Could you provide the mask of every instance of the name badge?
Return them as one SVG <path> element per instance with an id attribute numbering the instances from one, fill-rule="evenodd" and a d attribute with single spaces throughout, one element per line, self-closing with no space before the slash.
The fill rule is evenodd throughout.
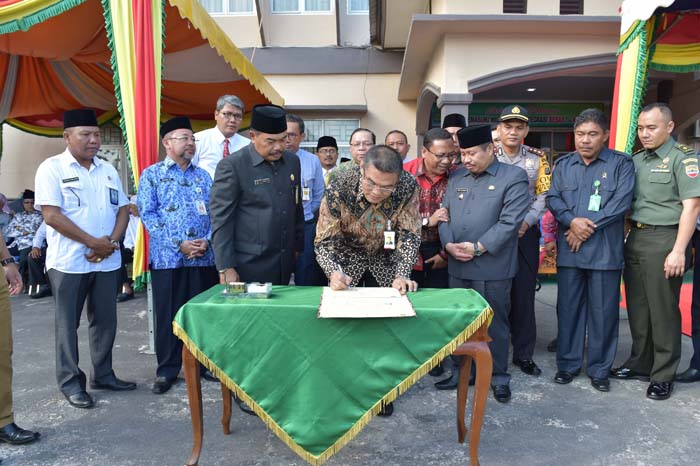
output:
<path id="1" fill-rule="evenodd" d="M 108 188 L 109 190 L 110 203 L 113 205 L 118 205 L 118 198 L 119 200 L 118 192 L 117 190 L 112 188 Z"/>
<path id="2" fill-rule="evenodd" d="M 206 205 L 203 200 L 199 200 L 194 204 L 196 204 L 196 208 L 200 216 L 201 215 L 207 215 L 207 210 Z"/>
<path id="3" fill-rule="evenodd" d="M 302 200 L 305 201 L 310 201 L 311 199 L 311 188 L 307 187 L 303 187 L 302 190 Z"/>
<path id="4" fill-rule="evenodd" d="M 395 250 L 396 246 L 396 241 L 395 231 L 393 231 L 391 225 L 390 219 L 387 224 L 387 230 L 384 231 L 384 250 Z"/>
<path id="5" fill-rule="evenodd" d="M 589 200 L 588 211 L 597 212 L 600 210 L 601 202 L 601 196 L 599 195 L 599 191 L 600 181 L 596 180 L 594 184 L 595 193 L 590 196 Z"/>
<path id="6" fill-rule="evenodd" d="M 263 179 L 258 179 L 254 180 L 254 185 L 257 186 L 265 184 L 269 184 L 271 183 L 271 179 L 269 178 L 261 178 Z"/>
<path id="7" fill-rule="evenodd" d="M 68 183 L 76 181 L 79 181 L 79 177 L 74 177 L 70 178 L 62 179 L 62 183 Z"/>

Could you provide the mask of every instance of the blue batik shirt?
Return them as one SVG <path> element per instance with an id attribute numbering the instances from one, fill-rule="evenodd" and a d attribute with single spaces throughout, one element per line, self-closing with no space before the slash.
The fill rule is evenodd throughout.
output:
<path id="1" fill-rule="evenodd" d="M 171 158 L 167 158 L 145 169 L 141 176 L 137 203 L 141 219 L 149 235 L 149 261 L 151 269 L 167 269 L 187 267 L 202 267 L 214 265 L 213 249 L 208 248 L 204 256 L 188 260 L 179 250 L 181 242 L 186 240 L 211 239 L 211 230 L 209 206 L 210 189 L 212 184 L 211 178 L 206 171 L 191 164 L 183 171 Z"/>

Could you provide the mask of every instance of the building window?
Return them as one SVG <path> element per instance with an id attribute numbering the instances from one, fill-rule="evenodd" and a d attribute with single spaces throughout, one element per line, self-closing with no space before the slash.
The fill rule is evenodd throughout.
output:
<path id="1" fill-rule="evenodd" d="M 272 13 L 283 13 L 287 14 L 292 13 L 326 13 L 331 12 L 331 0 L 272 0 Z"/>
<path id="2" fill-rule="evenodd" d="M 347 0 L 347 14 L 369 14 L 369 0 Z"/>
<path id="3" fill-rule="evenodd" d="M 503 0 L 503 13 L 507 13 L 526 14 L 527 12 L 527 0 Z"/>
<path id="4" fill-rule="evenodd" d="M 255 9 L 254 0 L 199 0 L 202 5 L 210 15 L 250 15 L 255 14 Z"/>
<path id="5" fill-rule="evenodd" d="M 560 15 L 583 15 L 583 0 L 560 0 Z"/>
<path id="6" fill-rule="evenodd" d="M 349 148 L 350 136 L 353 131 L 359 127 L 360 121 L 357 119 L 329 119 L 319 120 L 305 119 L 306 130 L 305 128 L 306 138 L 300 145 L 300 147 L 312 153 L 316 153 L 316 146 L 318 139 L 322 136 L 331 136 L 335 138 L 338 144 L 339 158 L 351 158 Z"/>

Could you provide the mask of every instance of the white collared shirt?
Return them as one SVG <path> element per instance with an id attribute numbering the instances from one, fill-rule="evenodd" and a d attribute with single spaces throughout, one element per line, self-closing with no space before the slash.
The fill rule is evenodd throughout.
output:
<path id="1" fill-rule="evenodd" d="M 224 141 L 226 139 L 217 126 L 195 133 L 196 145 L 196 152 L 192 160 L 192 164 L 207 171 L 213 181 L 215 174 L 215 170 L 218 163 L 223 157 Z M 237 133 L 229 139 L 229 154 L 232 154 L 250 143 L 249 139 Z"/>
<path id="2" fill-rule="evenodd" d="M 35 206 L 39 211 L 43 205 L 59 207 L 63 214 L 85 232 L 97 238 L 111 235 L 115 225 L 118 209 L 128 204 L 128 200 L 121 186 L 121 181 L 117 172 L 111 164 L 101 161 L 95 156 L 89 170 L 82 167 L 67 148 L 63 153 L 49 158 L 40 164 L 35 177 Z M 85 273 L 117 270 L 122 263 L 119 249 L 99 263 L 88 262 L 85 255 L 90 251 L 85 245 L 64 236 L 47 224 L 46 232 L 48 247 L 46 257 L 46 270 L 54 269 L 66 273 Z"/>

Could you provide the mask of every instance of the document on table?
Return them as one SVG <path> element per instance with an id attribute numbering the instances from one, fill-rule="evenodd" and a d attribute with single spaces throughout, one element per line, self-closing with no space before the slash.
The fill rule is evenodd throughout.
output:
<path id="1" fill-rule="evenodd" d="M 345 290 L 335 291 L 328 287 L 324 287 L 318 314 L 318 318 L 377 318 L 400 317 L 415 317 L 415 310 L 406 295 L 402 296 L 397 289 L 389 287 L 353 287 Z"/>

